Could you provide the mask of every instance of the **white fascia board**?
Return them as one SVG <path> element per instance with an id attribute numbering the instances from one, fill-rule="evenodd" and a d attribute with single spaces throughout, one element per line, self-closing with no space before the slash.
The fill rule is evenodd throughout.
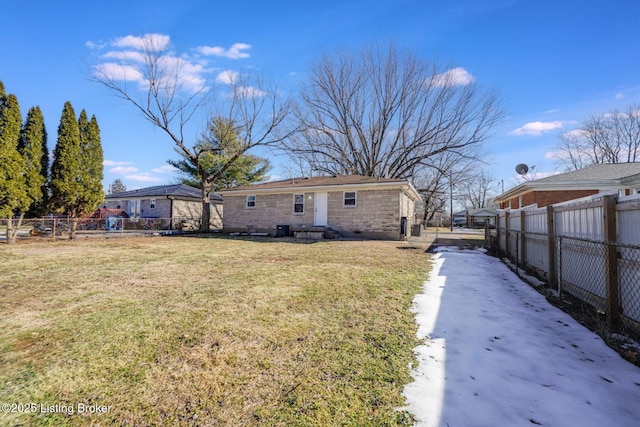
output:
<path id="1" fill-rule="evenodd" d="M 218 192 L 224 197 L 266 194 L 297 194 L 302 193 L 348 191 L 370 190 L 383 189 L 397 189 L 402 190 L 410 194 L 410 196 L 416 200 L 421 198 L 410 182 L 377 182 L 375 183 L 332 185 L 291 187 L 269 188 L 262 189 L 258 188 L 251 188 L 240 190 L 229 190 Z"/>
<path id="2" fill-rule="evenodd" d="M 567 182 L 527 182 L 519 185 L 495 198 L 495 200 L 502 201 L 508 200 L 525 193 L 533 191 L 559 191 L 582 190 L 588 190 L 607 191 L 621 189 L 628 187 L 628 184 L 624 184 L 618 180 L 593 180 L 591 181 Z"/>

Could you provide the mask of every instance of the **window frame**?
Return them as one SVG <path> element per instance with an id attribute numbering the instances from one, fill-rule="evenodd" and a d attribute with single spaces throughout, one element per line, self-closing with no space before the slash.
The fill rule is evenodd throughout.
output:
<path id="1" fill-rule="evenodd" d="M 255 209 L 256 207 L 256 201 L 257 199 L 255 195 L 247 195 L 246 197 L 245 204 L 245 208 L 248 209 Z M 252 199 L 252 201 L 249 200 Z M 252 204 L 252 205 L 250 204 L 251 202 Z"/>
<path id="2" fill-rule="evenodd" d="M 293 194 L 293 214 L 296 215 L 304 215 L 305 195 L 304 193 L 295 193 L 297 194 Z M 296 203 L 296 199 L 297 195 L 301 197 L 301 203 Z M 301 206 L 301 211 L 297 211 L 296 208 L 297 204 Z"/>
<path id="3" fill-rule="evenodd" d="M 155 202 L 157 202 L 156 198 L 151 198 L 149 202 L 149 205 L 150 209 L 156 209 L 157 203 Z"/>
<path id="4" fill-rule="evenodd" d="M 343 207 L 351 208 L 357 206 L 357 191 L 344 191 L 343 194 Z M 353 194 L 353 198 L 347 198 L 347 194 Z M 347 204 L 347 200 L 353 200 L 353 204 Z"/>

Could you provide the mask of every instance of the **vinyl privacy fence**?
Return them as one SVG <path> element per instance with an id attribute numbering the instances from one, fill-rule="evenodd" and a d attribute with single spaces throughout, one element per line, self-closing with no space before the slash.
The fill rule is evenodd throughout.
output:
<path id="1" fill-rule="evenodd" d="M 613 193 L 540 208 L 528 207 L 516 210 L 503 210 L 498 212 L 495 230 L 488 230 L 487 242 L 496 252 L 509 258 L 520 267 L 547 281 L 548 286 L 556 288 L 559 293 L 568 293 L 605 313 L 609 322 L 614 324 L 620 322 L 640 332 L 640 197 L 619 197 Z"/>

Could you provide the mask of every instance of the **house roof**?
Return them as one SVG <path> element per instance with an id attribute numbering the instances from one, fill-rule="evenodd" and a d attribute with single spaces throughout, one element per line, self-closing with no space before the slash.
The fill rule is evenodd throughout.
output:
<path id="1" fill-rule="evenodd" d="M 338 175 L 336 176 L 301 177 L 244 186 L 234 188 L 222 191 L 222 195 L 234 193 L 238 194 L 253 193 L 269 193 L 292 192 L 302 189 L 311 189 L 317 191 L 322 191 L 335 190 L 337 186 L 342 190 L 354 188 L 364 188 L 371 189 L 383 187 L 388 188 L 401 188 L 410 193 L 411 197 L 417 200 L 420 198 L 416 190 L 408 181 L 401 179 L 380 178 L 357 175 Z"/>
<path id="2" fill-rule="evenodd" d="M 124 199 L 138 198 L 157 197 L 168 197 L 170 196 L 179 199 L 195 199 L 200 200 L 201 196 L 201 191 L 200 189 L 183 184 L 174 184 L 170 185 L 155 186 L 128 191 L 110 194 L 106 196 L 106 200 L 113 199 L 119 200 Z M 222 197 L 217 194 L 211 193 L 210 197 L 211 201 L 222 201 Z"/>
<path id="3" fill-rule="evenodd" d="M 604 191 L 620 189 L 625 187 L 640 186 L 640 162 L 632 163 L 604 164 L 593 165 L 582 169 L 554 175 L 535 180 L 527 181 L 505 192 L 496 198 L 497 201 L 504 201 L 529 191 L 538 190 L 564 190 L 579 189 Z"/>
<path id="4" fill-rule="evenodd" d="M 497 214 L 495 209 L 483 208 L 478 208 L 476 209 L 470 209 L 469 211 L 469 215 L 472 216 L 494 216 Z"/>
<path id="5" fill-rule="evenodd" d="M 589 167 L 577 170 L 559 174 L 546 177 L 535 181 L 539 183 L 552 182 L 589 182 L 600 181 L 621 180 L 632 177 L 636 175 L 640 176 L 640 162 L 634 163 L 602 164 L 593 165 Z"/>

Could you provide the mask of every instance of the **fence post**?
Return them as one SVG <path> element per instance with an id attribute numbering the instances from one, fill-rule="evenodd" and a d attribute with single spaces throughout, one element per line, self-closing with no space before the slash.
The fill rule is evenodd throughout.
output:
<path id="1" fill-rule="evenodd" d="M 496 216 L 495 220 L 496 230 L 496 255 L 500 257 L 501 252 L 500 241 L 500 213 L 497 213 Z"/>
<path id="2" fill-rule="evenodd" d="M 510 212 L 506 210 L 505 215 L 505 253 L 508 259 L 509 257 L 510 259 L 510 241 L 509 243 L 510 237 Z"/>
<path id="3" fill-rule="evenodd" d="M 526 261 L 526 250 L 525 221 L 525 212 L 523 209 L 520 213 L 520 228 L 521 232 L 520 237 L 520 256 L 521 258 L 520 263 L 523 269 L 525 269 L 527 264 Z"/>
<path id="4" fill-rule="evenodd" d="M 556 276 L 556 251 L 555 230 L 554 213 L 554 209 L 552 205 L 547 205 L 547 225 L 548 247 L 548 272 L 547 278 L 549 287 L 553 287 L 557 279 Z"/>
<path id="5" fill-rule="evenodd" d="M 605 268 L 607 316 L 609 323 L 614 324 L 618 322 L 620 313 L 619 301 L 618 278 L 618 268 L 617 247 L 616 243 L 617 239 L 616 210 L 616 205 L 617 201 L 615 195 L 608 195 L 603 198 L 604 234 L 604 242 Z"/>

